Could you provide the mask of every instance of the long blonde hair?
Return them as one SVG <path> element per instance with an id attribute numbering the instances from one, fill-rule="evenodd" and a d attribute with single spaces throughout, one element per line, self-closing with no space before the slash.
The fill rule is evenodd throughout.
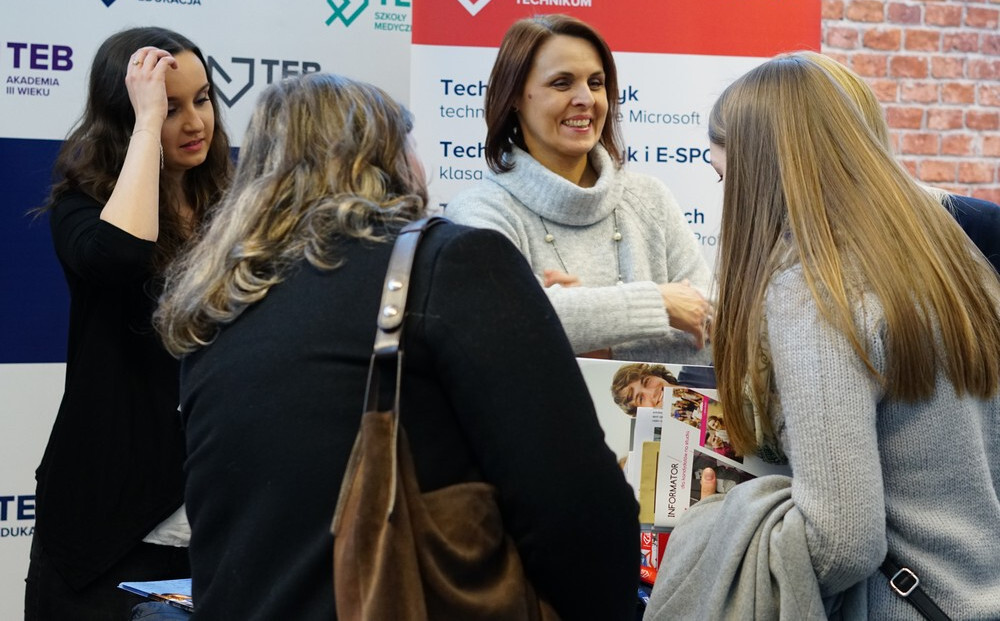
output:
<path id="1" fill-rule="evenodd" d="M 837 83 L 853 101 L 858 108 L 868 126 L 876 137 L 888 151 L 892 151 L 890 131 L 883 109 L 870 85 L 858 75 L 839 62 L 825 55 L 810 51 L 801 51 L 793 54 L 814 62 L 824 69 Z M 953 210 L 950 194 L 943 189 L 931 186 L 921 185 L 925 191 L 929 192 L 946 208 Z"/>
<path id="2" fill-rule="evenodd" d="M 287 267 L 303 258 L 319 268 L 332 269 L 340 265 L 331 245 L 337 235 L 377 240 L 385 222 L 413 220 L 422 215 L 427 197 L 422 172 L 407 143 L 411 123 L 409 113 L 379 88 L 331 74 L 311 74 L 274 83 L 263 92 L 256 104 L 240 155 L 232 188 L 226 193 L 209 226 L 194 246 L 168 269 L 165 290 L 153 319 L 169 352 L 179 356 L 211 342 L 221 325 L 234 320 L 246 307 L 264 298 L 270 288 L 284 279 Z"/>
<path id="3" fill-rule="evenodd" d="M 765 294 L 772 276 L 792 262 L 801 262 L 804 278 L 823 317 L 849 340 L 860 359 L 879 380 L 890 397 L 908 401 L 924 400 L 934 392 L 937 369 L 942 366 L 958 394 L 984 398 L 996 394 L 1000 380 L 1000 286 L 990 267 L 947 212 L 898 165 L 880 139 L 869 128 L 855 103 L 819 64 L 804 55 L 784 55 L 762 64 L 730 85 L 715 104 L 710 117 L 710 140 L 727 151 L 718 279 L 719 293 L 713 345 L 721 398 L 734 448 L 744 454 L 757 448 L 754 420 L 744 405 L 747 381 L 750 399 L 759 413 L 769 411 L 767 381 L 755 372 L 767 349 L 763 334 Z M 883 375 L 876 371 L 852 312 L 862 291 L 872 292 L 884 309 L 888 364 Z M 935 348 L 937 334 L 943 347 Z"/>

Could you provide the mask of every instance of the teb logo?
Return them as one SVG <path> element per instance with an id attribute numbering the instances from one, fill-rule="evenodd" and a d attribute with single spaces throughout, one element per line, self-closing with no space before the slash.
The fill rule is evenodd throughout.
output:
<path id="1" fill-rule="evenodd" d="M 207 61 L 214 88 L 219 98 L 227 107 L 232 108 L 256 83 L 255 70 L 258 66 L 264 70 L 264 83 L 270 84 L 283 78 L 321 71 L 321 66 L 318 62 L 281 59 L 272 59 L 245 57 L 232 57 L 229 62 L 230 72 L 226 70 L 214 56 L 208 56 Z M 236 73 L 236 66 L 245 66 L 245 80 Z M 222 87 L 223 83 L 232 89 L 237 89 L 235 93 L 227 94 Z"/>
<path id="2" fill-rule="evenodd" d="M 491 0 L 457 0 L 472 16 L 476 16 Z"/>
<path id="3" fill-rule="evenodd" d="M 331 25 L 335 20 L 339 19 L 348 28 L 355 20 L 368 6 L 368 0 L 362 0 L 360 3 L 353 0 L 342 0 L 339 4 L 334 0 L 327 0 L 327 3 L 333 11 L 331 15 L 326 21 L 326 25 Z"/>

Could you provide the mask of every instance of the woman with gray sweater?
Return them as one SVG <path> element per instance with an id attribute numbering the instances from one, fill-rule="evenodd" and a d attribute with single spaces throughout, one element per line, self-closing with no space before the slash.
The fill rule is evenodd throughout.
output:
<path id="1" fill-rule="evenodd" d="M 731 444 L 742 455 L 780 447 L 791 467 L 792 477 L 765 476 L 740 484 L 722 498 L 703 499 L 685 514 L 671 535 L 645 619 L 698 618 L 814 619 L 823 618 L 921 620 L 919 608 L 935 606 L 954 619 L 1000 619 L 1000 433 L 1000 286 L 992 267 L 946 210 L 895 161 L 827 70 L 806 53 L 773 59 L 743 76 L 723 92 L 710 117 L 712 163 L 725 180 L 715 353 L 719 391 Z"/>
<path id="2" fill-rule="evenodd" d="M 448 205 L 444 214 L 458 223 L 500 231 L 518 247 L 542 282 L 576 353 L 621 359 L 690 363 L 709 362 L 706 326 L 712 311 L 706 299 L 712 275 L 673 195 L 659 180 L 623 170 L 616 98 L 617 84 L 615 63 L 605 40 L 591 26 L 566 15 L 543 15 L 517 21 L 505 35 L 494 66 L 485 103 L 487 123 L 486 158 L 492 171 L 482 183 L 459 194 Z"/>

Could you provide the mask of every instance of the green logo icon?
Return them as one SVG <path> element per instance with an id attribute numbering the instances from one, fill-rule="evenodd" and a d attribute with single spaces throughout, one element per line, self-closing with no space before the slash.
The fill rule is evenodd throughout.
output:
<path id="1" fill-rule="evenodd" d="M 330 25 L 338 19 L 348 28 L 355 20 L 368 6 L 368 0 L 363 0 L 359 3 L 352 0 L 344 0 L 338 4 L 335 0 L 327 0 L 327 3 L 333 11 L 331 15 L 326 21 L 326 25 Z"/>

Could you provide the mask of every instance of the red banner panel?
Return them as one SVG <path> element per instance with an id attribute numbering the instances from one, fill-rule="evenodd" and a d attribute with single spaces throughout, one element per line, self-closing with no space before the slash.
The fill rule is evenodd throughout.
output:
<path id="1" fill-rule="evenodd" d="M 575 16 L 597 27 L 614 51 L 658 53 L 766 57 L 782 52 L 803 49 L 819 50 L 821 34 L 821 0 L 472 0 L 421 0 L 413 13 L 412 43 L 431 45 L 497 47 L 506 29 L 516 20 L 538 14 L 563 13 Z"/>

